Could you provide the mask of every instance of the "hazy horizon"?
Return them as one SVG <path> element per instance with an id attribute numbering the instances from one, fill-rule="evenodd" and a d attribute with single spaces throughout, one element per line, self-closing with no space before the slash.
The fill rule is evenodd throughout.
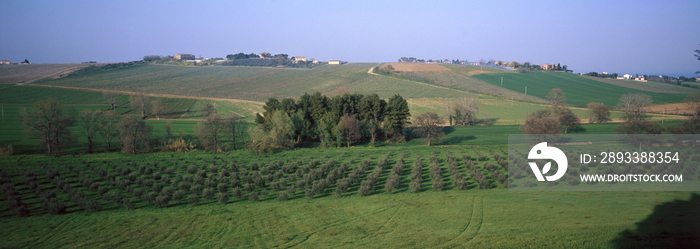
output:
<path id="1" fill-rule="evenodd" d="M 68 2 L 38 1 L 0 2 L 0 33 L 4 37 L 0 52 L 0 60 L 20 62 L 26 59 L 33 63 L 121 62 L 139 60 L 145 55 L 173 55 L 177 53 L 189 53 L 204 57 L 221 57 L 240 52 L 258 54 L 262 52 L 281 53 L 326 61 L 336 59 L 352 62 L 395 62 L 401 57 L 413 57 L 425 59 L 496 60 L 568 65 L 575 72 L 604 72 L 623 74 L 662 74 L 672 76 L 695 76 L 700 67 L 693 51 L 700 48 L 700 21 L 696 14 L 700 7 L 699 1 L 655 2 L 651 1 L 585 2 L 540 1 L 532 2 L 398 2 L 289 2 L 271 1 L 249 2 L 211 2 L 131 1 L 109 2 L 76 1 Z"/>

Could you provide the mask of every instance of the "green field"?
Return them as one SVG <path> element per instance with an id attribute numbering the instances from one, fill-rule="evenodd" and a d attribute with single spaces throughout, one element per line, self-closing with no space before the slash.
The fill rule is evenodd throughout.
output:
<path id="1" fill-rule="evenodd" d="M 16 155 L 0 157 L 0 248 L 64 247 L 69 248 L 231 248 L 291 248 L 526 248 L 700 248 L 700 192 L 663 191 L 656 192 L 588 191 L 520 192 L 507 190 L 508 134 L 517 134 L 529 112 L 552 107 L 540 103 L 551 88 L 563 88 L 569 105 L 599 101 L 613 107 L 622 93 L 641 92 L 650 95 L 656 103 L 677 103 L 687 94 L 648 92 L 563 73 L 545 72 L 513 73 L 487 69 L 488 74 L 477 74 L 477 67 L 453 66 L 445 74 L 423 73 L 395 76 L 367 74 L 373 64 L 322 65 L 312 69 L 206 66 L 146 65 L 39 81 L 26 85 L 0 84 L 0 100 L 5 120 L 0 125 L 0 145 L 14 145 Z M 330 96 L 346 93 L 378 94 L 385 99 L 398 93 L 407 99 L 412 115 L 432 110 L 444 116 L 446 104 L 461 98 L 478 96 L 479 118 L 489 118 L 495 126 L 444 127 L 445 137 L 431 148 L 415 137 L 400 145 L 381 141 L 371 148 L 368 142 L 353 142 L 350 148 L 320 148 L 318 143 L 296 144 L 297 148 L 260 155 L 244 150 L 215 153 L 201 150 L 179 153 L 154 151 L 148 154 L 126 155 L 119 152 L 118 138 L 112 141 L 113 152 L 86 154 L 87 142 L 79 125 L 72 130 L 78 139 L 66 144 L 62 157 L 48 155 L 21 131 L 20 110 L 50 96 L 77 110 L 109 110 L 101 93 L 90 89 L 143 90 L 168 106 L 160 121 L 151 115 L 145 120 L 153 126 L 153 146 L 166 139 L 165 123 L 172 122 L 172 135 L 197 144 L 194 126 L 205 118 L 200 107 L 213 102 L 220 114 L 236 113 L 244 117 L 245 128 L 252 127 L 254 114 L 262 111 L 262 103 L 235 100 L 266 101 L 268 97 L 285 98 L 318 91 Z M 584 124 L 573 134 L 612 134 L 618 123 L 589 124 L 586 109 L 572 108 Z M 124 115 L 141 115 L 128 105 L 129 95 L 121 95 L 115 112 Z M 420 191 L 411 190 L 413 166 L 420 156 Z M 48 203 L 64 202 L 65 213 L 51 215 Z M 680 126 L 682 116 L 665 116 L 663 126 Z M 16 198 L 26 205 L 26 217 L 17 217 Z M 693 164 L 684 164 L 691 177 L 700 176 Z M 391 194 L 384 187 L 393 179 L 399 180 Z M 528 96 L 519 93 L 519 84 L 528 85 Z M 102 151 L 106 144 L 98 137 L 95 150 Z M 349 181 L 346 192 L 334 193 L 342 188 L 341 180 Z M 363 183 L 372 188 L 367 195 L 360 194 Z M 659 115 L 651 115 L 652 122 L 661 122 Z M 219 192 L 226 193 L 227 199 L 218 200 Z M 621 113 L 613 112 L 612 119 L 621 119 Z M 277 197 L 287 192 L 286 201 Z M 411 126 L 403 131 L 411 135 Z M 84 88 L 67 89 L 47 86 Z M 517 96 L 510 102 L 509 93 Z"/>
<path id="2" fill-rule="evenodd" d="M 523 246 L 568 248 L 577 247 L 612 248 L 641 246 L 650 247 L 696 247 L 698 243 L 700 197 L 698 193 L 680 192 L 509 192 L 491 178 L 491 173 L 483 168 L 483 161 L 474 161 L 481 172 L 487 175 L 495 187 L 487 190 L 478 189 L 461 156 L 485 154 L 493 164 L 492 152 L 503 154 L 504 146 L 467 146 L 434 149 L 441 166 L 444 189 L 438 192 L 433 190 L 429 171 L 431 147 L 400 148 L 302 149 L 278 152 L 272 155 L 257 157 L 244 152 L 231 152 L 223 154 L 193 153 L 159 153 L 126 157 L 113 153 L 55 159 L 39 155 L 4 157 L 0 162 L 10 181 L 30 210 L 29 217 L 12 217 L 4 200 L 0 202 L 3 227 L 1 237 L 4 247 L 247 247 L 423 247 L 469 247 L 514 248 Z M 254 191 L 258 194 L 264 189 L 270 192 L 255 202 L 249 201 L 246 193 L 242 198 L 232 197 L 222 205 L 215 199 L 202 198 L 195 207 L 187 203 L 187 197 L 194 190 L 186 190 L 183 201 L 170 200 L 166 207 L 158 208 L 136 196 L 125 187 L 154 192 L 145 182 L 150 181 L 169 187 L 162 179 L 166 174 L 172 182 L 192 175 L 182 167 L 191 167 L 215 175 L 235 164 L 238 172 L 259 172 L 251 168 L 254 162 L 263 166 L 279 161 L 284 165 L 299 161 L 302 166 L 317 158 L 322 164 L 332 160 L 350 165 L 346 175 L 367 158 L 373 162 L 359 180 L 364 180 L 389 151 L 388 164 L 369 196 L 359 196 L 357 190 L 359 183 L 354 184 L 339 198 L 332 195 L 334 185 L 308 199 L 300 188 L 284 202 L 276 199 L 277 193 L 269 187 L 257 187 Z M 44 210 L 37 194 L 27 186 L 23 170 L 34 173 L 44 192 L 52 192 L 67 205 L 67 214 L 51 215 Z M 87 212 L 47 178 L 42 165 L 55 169 L 73 191 L 80 191 L 100 205 L 101 211 Z M 105 199 L 104 195 L 83 186 L 78 174 L 84 174 L 107 190 L 132 201 L 133 211 Z M 458 158 L 459 171 L 468 181 L 468 190 L 456 189 L 446 162 L 447 149 Z M 391 195 L 384 191 L 385 181 L 405 149 L 404 169 L 397 189 Z M 419 155 L 423 158 L 421 192 L 415 193 L 408 189 L 411 167 Z M 280 175 L 288 179 L 287 186 L 297 186 L 296 169 Z M 144 178 L 144 183 L 129 180 L 122 172 L 126 168 Z M 117 187 L 105 179 L 108 175 L 117 176 L 118 181 L 129 183 L 124 187 Z M 155 180 L 153 174 L 139 173 L 142 167 L 159 175 L 162 180 Z M 99 168 L 106 170 L 107 174 L 101 175 Z M 218 180 L 227 183 L 229 176 Z"/>
<path id="3" fill-rule="evenodd" d="M 642 93 L 651 96 L 654 104 L 679 103 L 688 95 L 685 93 L 662 93 L 650 92 L 629 88 L 613 85 L 571 74 L 543 71 L 537 71 L 535 72 L 517 74 L 511 73 L 480 74 L 471 76 L 500 87 L 501 77 L 503 77 L 503 83 L 502 87 L 508 89 L 522 93 L 525 93 L 525 87 L 527 87 L 527 94 L 543 99 L 554 88 L 561 88 L 566 95 L 567 104 L 572 106 L 577 105 L 584 105 L 591 102 L 601 102 L 607 106 L 616 106 L 620 97 L 624 94 L 629 93 Z"/>
<path id="4" fill-rule="evenodd" d="M 55 88 L 28 86 L 12 86 L 4 89 L 0 93 L 0 100 L 2 104 L 4 122 L 0 122 L 0 145 L 13 145 L 16 154 L 41 153 L 44 148 L 37 148 L 34 139 L 28 139 L 23 132 L 20 113 L 22 108 L 29 108 L 37 101 L 52 97 L 79 112 L 86 109 L 93 110 L 110 110 L 100 92 Z M 200 109 L 207 103 L 214 103 L 218 112 L 225 116 L 231 113 L 235 113 L 242 117 L 246 127 L 251 126 L 255 113 L 262 110 L 260 104 L 220 101 L 212 101 L 204 99 L 182 98 L 163 98 L 155 97 L 150 99 L 161 101 L 167 105 L 161 120 L 156 120 L 156 116 L 149 116 L 147 120 L 154 128 L 154 144 L 167 137 L 165 130 L 166 122 L 170 121 L 172 125 L 172 137 L 182 137 L 189 141 L 195 140 L 196 136 L 193 128 L 195 124 L 205 119 L 204 113 Z M 65 148 L 70 148 L 62 152 L 70 154 L 83 152 L 87 147 L 87 142 L 79 125 L 72 128 L 72 133 L 76 135 L 77 139 L 66 144 Z M 123 115 L 141 115 L 129 106 L 129 95 L 121 95 L 118 100 L 116 112 Z M 101 151 L 104 142 L 98 138 L 96 151 Z M 118 139 L 114 139 L 112 143 L 112 149 L 119 150 Z M 230 142 L 227 138 L 224 142 Z M 238 147 L 243 145 L 239 142 Z M 189 108 L 189 112 L 184 111 Z"/>

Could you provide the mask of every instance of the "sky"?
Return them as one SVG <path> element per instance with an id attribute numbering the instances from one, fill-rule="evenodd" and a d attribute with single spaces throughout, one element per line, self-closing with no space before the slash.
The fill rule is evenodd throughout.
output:
<path id="1" fill-rule="evenodd" d="M 657 74 L 695 76 L 700 64 L 693 52 L 700 47 L 700 1 L 473 1 L 195 1 L 0 1 L 0 59 L 18 63 L 26 59 L 33 63 L 121 62 L 140 60 L 145 55 L 173 55 L 177 53 L 189 53 L 206 58 L 223 57 L 229 54 L 269 52 L 273 54 L 284 53 L 290 56 L 304 56 L 322 61 L 337 60 L 352 62 L 395 62 L 401 57 L 478 61 L 482 59 L 566 65 L 575 72 L 605 72 L 623 74 Z"/>

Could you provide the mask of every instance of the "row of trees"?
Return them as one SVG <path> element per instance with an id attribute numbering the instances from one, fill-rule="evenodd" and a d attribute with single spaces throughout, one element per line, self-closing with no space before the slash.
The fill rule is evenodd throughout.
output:
<path id="1" fill-rule="evenodd" d="M 538 141 L 544 141 L 546 134 L 554 134 L 565 133 L 578 130 L 580 126 L 580 120 L 569 108 L 565 106 L 566 100 L 565 95 L 561 89 L 556 88 L 551 90 L 547 97 L 552 105 L 552 109 L 542 109 L 529 114 L 524 125 L 520 127 L 520 130 L 526 133 L 535 135 Z M 647 95 L 639 93 L 630 93 L 621 95 L 618 104 L 618 108 L 624 115 L 624 122 L 614 128 L 614 131 L 624 134 L 660 134 L 665 130 L 661 125 L 655 122 L 650 122 L 646 114 L 647 108 L 653 102 L 651 97 Z M 678 127 L 669 127 L 668 131 L 677 134 L 695 134 L 700 133 L 700 93 L 691 93 L 684 101 L 691 112 L 693 116 L 689 119 L 683 121 L 682 125 Z M 587 105 L 589 116 L 589 122 L 601 122 L 610 120 L 610 112 L 609 108 L 600 103 L 592 102 Z"/>

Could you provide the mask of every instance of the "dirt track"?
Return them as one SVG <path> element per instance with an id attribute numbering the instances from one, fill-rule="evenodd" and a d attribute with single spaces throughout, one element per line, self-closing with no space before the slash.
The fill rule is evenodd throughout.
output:
<path id="1" fill-rule="evenodd" d="M 450 71 L 451 69 L 445 67 L 440 65 L 431 64 L 423 63 L 387 63 L 382 66 L 382 68 L 391 65 L 394 69 L 396 71 L 410 72 L 413 71 Z"/>

